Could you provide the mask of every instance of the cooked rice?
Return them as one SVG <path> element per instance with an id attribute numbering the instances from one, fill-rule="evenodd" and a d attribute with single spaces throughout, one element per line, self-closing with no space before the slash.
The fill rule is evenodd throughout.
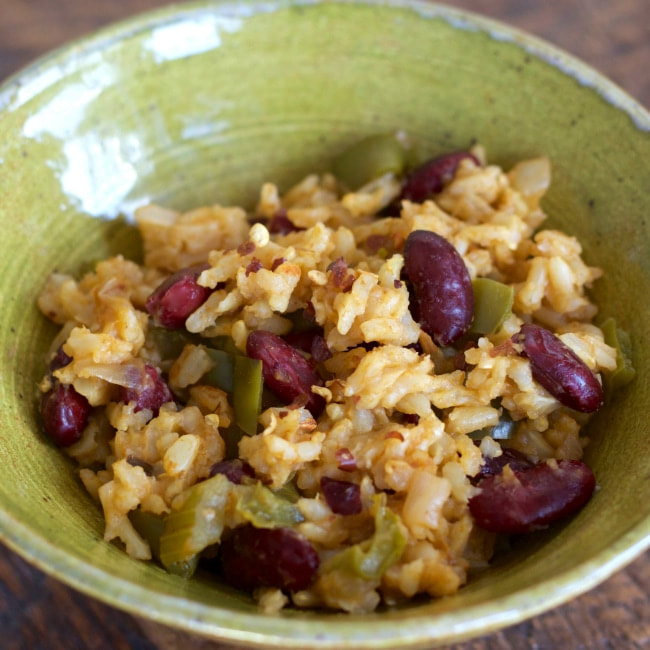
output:
<path id="1" fill-rule="evenodd" d="M 476 490 L 469 481 L 479 470 L 483 455 L 498 456 L 502 447 L 486 434 L 479 448 L 468 435 L 497 425 L 506 410 L 517 426 L 510 445 L 536 459 L 579 459 L 587 441 L 580 432 L 587 418 L 563 406 L 533 379 L 529 362 L 503 345 L 525 322 L 534 320 L 553 330 L 596 374 L 616 368 L 616 352 L 591 322 L 597 311 L 586 291 L 602 272 L 586 264 L 576 239 L 556 230 L 538 230 L 545 217 L 539 202 L 550 180 L 546 158 L 521 163 L 508 173 L 495 165 L 478 166 L 466 159 L 438 197 L 420 204 L 404 201 L 400 217 L 376 219 L 374 215 L 396 198 L 400 184 L 389 174 L 354 192 L 344 192 L 331 175 L 311 175 L 283 195 L 273 183 L 263 184 L 255 214 L 269 218 L 282 209 L 300 230 L 283 235 L 270 233 L 262 223 L 251 225 L 243 208 L 211 205 L 183 213 L 153 205 L 138 209 L 136 219 L 144 244 L 143 266 L 117 256 L 103 261 L 79 280 L 61 273 L 51 275 L 39 300 L 41 311 L 63 328 L 59 343 L 73 361 L 52 374 L 73 387 L 96 407 L 80 441 L 66 450 L 79 464 L 82 483 L 101 504 L 106 520 L 105 540 L 121 540 L 130 556 L 150 559 L 150 545 L 132 526 L 128 514 L 137 508 L 156 514 L 169 513 L 227 452 L 222 433 L 234 419 L 226 392 L 200 382 L 213 363 L 202 344 L 189 344 L 171 364 L 148 339 L 150 324 L 144 305 L 148 295 L 173 271 L 207 261 L 198 283 L 214 289 L 208 300 L 187 319 L 187 331 L 206 337 L 229 336 L 243 353 L 248 333 L 259 328 L 283 335 L 293 327 L 288 315 L 311 305 L 332 355 L 323 365 L 333 378 L 317 389 L 328 405 L 317 421 L 306 408 L 267 408 L 259 417 L 261 433 L 241 439 L 238 454 L 272 490 L 292 480 L 301 493 L 297 505 L 305 520 L 296 527 L 319 552 L 322 567 L 310 588 L 289 595 L 296 607 L 322 606 L 362 613 L 424 593 L 436 597 L 453 594 L 466 582 L 469 571 L 489 561 L 494 536 L 473 526 L 467 503 Z M 468 370 L 458 370 L 410 316 L 408 287 L 400 281 L 403 242 L 416 229 L 432 230 L 449 240 L 461 254 L 472 277 L 490 277 L 515 287 L 514 312 L 494 335 L 484 336 L 463 354 Z M 336 567 L 328 571 L 327 557 L 373 535 L 373 496 L 387 492 L 387 507 L 397 515 L 408 538 L 403 554 L 378 580 L 354 577 Z M 115 386 L 129 386 L 145 362 L 164 368 L 172 390 L 186 394 L 186 406 L 169 403 L 157 415 L 114 400 Z M 360 484 L 364 511 L 354 516 L 334 515 L 318 489 L 323 475 Z M 287 594 L 265 588 L 256 594 L 264 611 L 274 611 L 288 604 Z M 333 280 L 330 264 L 344 257 L 353 284 L 345 293 Z M 353 471 L 340 469 L 341 449 L 355 458 Z M 241 523 L 233 513 L 226 518 L 226 529 Z M 426 353 L 418 353 L 411 345 L 419 342 Z M 400 413 L 420 416 L 405 420 Z"/>

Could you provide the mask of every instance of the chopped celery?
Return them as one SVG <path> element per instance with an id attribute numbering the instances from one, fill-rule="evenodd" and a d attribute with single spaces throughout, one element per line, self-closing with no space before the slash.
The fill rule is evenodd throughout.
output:
<path id="1" fill-rule="evenodd" d="M 262 361 L 239 355 L 235 357 L 232 395 L 235 423 L 248 435 L 256 435 L 258 426 L 258 420 L 261 410 L 263 385 L 262 370 Z"/>
<path id="2" fill-rule="evenodd" d="M 496 332 L 511 312 L 514 299 L 514 291 L 512 287 L 491 279 L 481 277 L 473 280 L 472 284 L 474 295 L 474 317 L 469 331 L 476 334 L 487 335 Z"/>
<path id="3" fill-rule="evenodd" d="M 138 509 L 129 512 L 129 518 L 136 531 L 149 543 L 153 557 L 160 560 L 160 540 L 164 530 L 165 524 L 165 517 Z M 194 555 L 186 560 L 178 561 L 165 566 L 166 570 L 171 573 L 183 577 L 188 578 L 192 576 L 198 563 L 198 555 Z"/>
<path id="4" fill-rule="evenodd" d="M 350 572 L 366 580 L 379 579 L 387 569 L 400 559 L 405 547 L 407 539 L 406 531 L 399 517 L 386 506 L 386 495 L 382 493 L 374 497 L 375 532 L 371 538 L 365 541 L 347 548 L 328 560 L 323 567 L 323 571 L 340 570 Z"/>
<path id="5" fill-rule="evenodd" d="M 251 523 L 258 528 L 290 527 L 304 520 L 298 508 L 288 500 L 276 495 L 268 488 L 258 482 L 254 485 L 238 486 L 236 490 L 238 495 L 236 510 Z"/>
<path id="6" fill-rule="evenodd" d="M 355 190 L 369 182 L 389 172 L 400 175 L 404 169 L 406 156 L 404 149 L 393 134 L 380 134 L 367 137 L 359 141 L 341 153 L 333 162 L 332 168 L 334 175 L 350 189 Z"/>
<path id="7" fill-rule="evenodd" d="M 635 377 L 636 372 L 631 361 L 631 341 L 628 333 L 617 327 L 615 319 L 610 317 L 603 322 L 600 327 L 603 332 L 606 343 L 616 349 L 616 368 L 610 373 L 605 376 L 605 381 L 607 386 L 610 390 L 614 390 L 627 384 Z"/>
<path id="8" fill-rule="evenodd" d="M 161 525 L 146 522 L 154 536 L 159 534 L 159 560 L 168 571 L 189 577 L 193 572 L 204 549 L 220 542 L 225 523 L 227 509 L 238 513 L 257 528 L 290 527 L 305 520 L 297 507 L 289 501 L 276 495 L 258 481 L 252 485 L 235 485 L 224 474 L 218 474 L 189 488 L 186 499 L 178 509 L 171 512 L 164 520 L 163 531 L 155 529 Z"/>
<path id="9" fill-rule="evenodd" d="M 208 546 L 219 542 L 224 528 L 224 514 L 227 502 L 233 490 L 233 485 L 222 473 L 193 486 L 181 507 L 167 515 L 163 532 L 160 538 L 160 561 L 169 570 L 176 565 L 194 561 L 195 557 Z"/>

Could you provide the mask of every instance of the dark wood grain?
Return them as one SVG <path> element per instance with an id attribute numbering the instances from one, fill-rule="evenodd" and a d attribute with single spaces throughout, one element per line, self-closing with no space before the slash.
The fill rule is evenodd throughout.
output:
<path id="1" fill-rule="evenodd" d="M 9 650 L 105 650 L 165 650 L 182 647 L 198 650 L 227 650 L 225 645 L 214 643 L 135 618 L 81 594 L 37 570 L 11 552 L 0 547 L 0 647 Z M 507 22 L 550 41 L 597 68 L 645 106 L 650 106 L 650 0 L 453 0 L 447 3 Z M 565 605 L 526 622 L 467 643 L 450 646 L 447 650 L 632 650 L 650 647 L 650 554 L 646 553 L 600 586 Z M 160 0 L 0 0 L 0 80 L 45 52 L 112 21 L 166 4 Z"/>

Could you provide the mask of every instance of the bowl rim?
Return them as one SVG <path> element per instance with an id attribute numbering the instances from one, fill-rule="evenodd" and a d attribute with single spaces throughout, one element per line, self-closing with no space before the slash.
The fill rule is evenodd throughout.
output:
<path id="1" fill-rule="evenodd" d="M 359 634 L 359 617 L 328 615 L 312 617 L 272 617 L 201 604 L 181 597 L 149 592 L 140 584 L 116 577 L 107 586 L 104 572 L 75 558 L 0 507 L 0 541 L 37 568 L 75 589 L 112 606 L 164 624 L 214 639 L 260 647 L 279 646 L 287 648 L 365 648 L 420 647 L 461 641 L 511 625 L 560 605 L 594 587 L 628 564 L 650 547 L 650 517 L 632 526 L 609 547 L 561 574 L 562 580 L 559 586 L 557 575 L 535 585 L 492 600 L 485 604 L 464 606 L 462 619 L 455 610 L 435 615 L 411 614 L 408 629 L 398 629 L 392 617 L 372 616 L 372 625 Z M 295 6 L 316 6 L 326 4 L 372 5 L 384 8 L 409 9 L 426 19 L 440 18 L 456 29 L 483 32 L 496 41 L 509 42 L 594 90 L 612 107 L 625 113 L 640 132 L 650 132 L 650 114 L 639 102 L 594 68 L 554 45 L 512 26 L 476 13 L 424 0 L 249 0 L 242 2 L 227 0 L 194 0 L 187 3 L 176 3 L 128 17 L 73 40 L 47 53 L 11 75 L 0 83 L 0 114 L 22 105 L 17 92 L 55 67 L 62 75 L 79 61 L 123 39 L 205 12 L 244 18 L 258 13 L 273 12 Z M 323 622 L 330 623 L 324 631 Z"/>

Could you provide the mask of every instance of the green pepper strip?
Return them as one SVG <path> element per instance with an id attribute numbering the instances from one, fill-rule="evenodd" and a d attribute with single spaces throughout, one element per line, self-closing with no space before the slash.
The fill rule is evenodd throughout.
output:
<path id="1" fill-rule="evenodd" d="M 406 156 L 405 151 L 393 135 L 387 134 L 371 135 L 359 141 L 340 154 L 333 162 L 332 168 L 334 175 L 350 189 L 355 190 L 369 182 L 389 172 L 400 175 L 404 169 Z"/>
<path id="2" fill-rule="evenodd" d="M 497 331 L 511 312 L 514 300 L 514 289 L 500 282 L 487 278 L 477 278 L 472 281 L 474 296 L 474 317 L 469 331 L 476 334 L 487 335 Z"/>
<path id="3" fill-rule="evenodd" d="M 386 495 L 382 494 L 374 496 L 375 533 L 370 539 L 345 549 L 327 561 L 323 567 L 323 572 L 335 570 L 347 571 L 367 580 L 379 579 L 387 569 L 400 559 L 406 545 L 407 535 L 399 516 L 386 506 Z"/>
<path id="4" fill-rule="evenodd" d="M 617 327 L 615 319 L 610 317 L 603 322 L 600 327 L 603 332 L 605 341 L 607 344 L 616 349 L 616 367 L 612 372 L 605 375 L 605 382 L 609 390 L 615 390 L 629 383 L 634 379 L 636 372 L 631 361 L 631 341 L 628 333 Z"/>
<path id="5" fill-rule="evenodd" d="M 153 326 L 147 327 L 146 340 L 147 345 L 153 345 L 160 355 L 162 359 L 169 360 L 178 358 L 187 344 L 196 342 L 196 336 L 192 335 L 184 330 L 172 330 L 161 327 Z"/>
<path id="6" fill-rule="evenodd" d="M 258 426 L 258 420 L 261 410 L 263 385 L 262 364 L 260 360 L 238 355 L 234 360 L 234 370 L 232 396 L 235 421 L 244 432 L 249 435 L 256 435 Z"/>
<path id="7" fill-rule="evenodd" d="M 214 367 L 210 370 L 202 377 L 201 382 L 217 387 L 231 395 L 234 387 L 234 372 L 235 356 L 222 350 L 210 348 L 206 348 L 208 354 L 210 358 L 214 363 Z"/>
<path id="8" fill-rule="evenodd" d="M 257 434 L 258 418 L 261 411 L 263 384 L 261 361 L 241 355 L 234 355 L 223 350 L 207 348 L 207 351 L 215 366 L 203 376 L 201 381 L 218 387 L 230 394 L 232 398 L 235 424 L 246 434 L 253 435 Z"/>

